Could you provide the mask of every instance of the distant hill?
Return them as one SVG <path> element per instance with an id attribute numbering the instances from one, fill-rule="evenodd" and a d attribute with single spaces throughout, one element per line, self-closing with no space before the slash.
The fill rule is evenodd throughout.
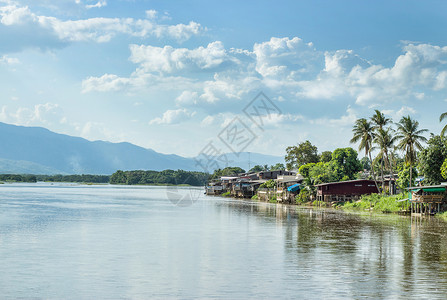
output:
<path id="1" fill-rule="evenodd" d="M 187 158 L 172 154 L 173 155 L 162 154 L 150 149 L 143 148 L 129 143 L 114 143 L 102 141 L 89 141 L 85 139 L 56 133 L 40 127 L 28 127 L 11 125 L 0 122 L 0 173 L 58 174 L 111 174 L 117 170 L 136 170 L 140 169 L 161 171 L 167 169 L 177 169 L 202 171 L 193 158 Z M 251 153 L 250 156 L 251 166 L 258 164 L 274 164 L 285 161 L 280 157 Z M 248 169 L 248 153 L 242 153 L 232 161 L 232 166 L 239 166 L 244 169 Z"/>

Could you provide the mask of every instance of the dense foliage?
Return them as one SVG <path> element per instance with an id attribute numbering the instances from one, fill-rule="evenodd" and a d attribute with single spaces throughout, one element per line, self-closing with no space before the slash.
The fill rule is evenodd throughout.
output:
<path id="1" fill-rule="evenodd" d="M 396 212 L 400 211 L 408 207 L 407 201 L 399 201 L 406 198 L 406 195 L 402 194 L 392 196 L 388 196 L 377 194 L 372 194 L 370 195 L 363 195 L 359 201 L 348 202 L 344 203 L 341 207 L 345 209 L 368 210 L 387 213 Z"/>
<path id="2" fill-rule="evenodd" d="M 236 176 L 236 175 L 241 173 L 245 173 L 245 170 L 239 167 L 227 167 L 223 169 L 218 169 L 214 171 L 215 172 L 211 175 L 211 179 L 218 179 L 222 176 Z"/>
<path id="3" fill-rule="evenodd" d="M 302 165 L 309 163 L 315 163 L 319 162 L 319 158 L 318 151 L 317 147 L 313 145 L 307 140 L 307 141 L 301 143 L 296 146 L 291 146 L 286 148 L 286 153 L 285 160 L 287 169 L 291 170 L 292 169 L 298 169 Z"/>
<path id="4" fill-rule="evenodd" d="M 447 158 L 447 138 L 439 136 L 432 135 L 428 142 L 428 144 L 419 154 L 419 163 L 418 168 L 420 173 L 424 174 L 425 179 L 423 184 L 438 184 L 444 180 L 441 173 L 441 168 L 445 159 Z"/>
<path id="5" fill-rule="evenodd" d="M 269 180 L 265 182 L 260 185 L 260 188 L 265 188 L 272 189 L 276 187 L 276 182 L 272 179 Z"/>
<path id="6" fill-rule="evenodd" d="M 141 170 L 129 171 L 125 171 L 117 170 L 110 178 L 110 183 L 113 184 L 139 185 L 150 184 L 157 184 L 180 185 L 182 184 L 187 185 L 198 186 L 205 185 L 208 179 L 209 174 L 201 172 L 195 172 L 179 170 L 175 171 L 174 170 L 154 171 L 145 171 Z"/>
<path id="7" fill-rule="evenodd" d="M 88 183 L 109 183 L 110 177 L 111 176 L 105 175 L 91 175 L 87 174 L 77 175 L 62 175 L 58 174 L 60 175 L 37 175 L 37 181 L 56 182 L 65 182 Z"/>
<path id="8" fill-rule="evenodd" d="M 32 175 L 26 175 L 8 174 L 0 174 L 0 181 L 11 182 L 35 182 L 37 181 L 36 176 Z"/>

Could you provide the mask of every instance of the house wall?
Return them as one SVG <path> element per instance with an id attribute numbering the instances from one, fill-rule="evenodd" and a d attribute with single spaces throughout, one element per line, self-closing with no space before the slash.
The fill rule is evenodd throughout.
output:
<path id="1" fill-rule="evenodd" d="M 334 184 L 330 184 L 321 186 L 318 186 L 318 195 L 358 195 L 376 193 L 380 193 L 375 185 L 374 181 L 364 180 L 366 181 L 348 182 L 342 182 Z"/>

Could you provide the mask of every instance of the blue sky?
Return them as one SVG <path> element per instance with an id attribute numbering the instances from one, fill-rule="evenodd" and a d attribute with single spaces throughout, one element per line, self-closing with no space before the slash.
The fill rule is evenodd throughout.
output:
<path id="1" fill-rule="evenodd" d="M 395 121 L 408 114 L 418 120 L 422 127 L 438 134 L 442 127 L 438 120 L 440 114 L 446 111 L 447 97 L 447 1 L 212 1 L 64 0 L 56 1 L 42 0 L 22 1 L 0 0 L 0 121 L 24 126 L 42 126 L 54 131 L 95 140 L 117 142 L 126 141 L 164 153 L 173 153 L 185 156 L 196 156 L 210 143 L 223 152 L 227 152 L 229 147 L 219 137 L 236 120 L 243 121 L 255 137 L 243 150 L 284 156 L 286 147 L 308 139 L 322 151 L 349 146 L 352 126 L 357 118 L 371 116 L 374 109 L 379 109 Z M 260 92 L 264 93 L 278 109 L 266 117 L 260 127 L 242 111 Z"/>

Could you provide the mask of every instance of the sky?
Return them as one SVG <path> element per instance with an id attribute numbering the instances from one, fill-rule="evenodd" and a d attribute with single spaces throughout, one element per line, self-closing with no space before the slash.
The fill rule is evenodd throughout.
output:
<path id="1" fill-rule="evenodd" d="M 163 153 L 192 157 L 202 154 L 248 151 L 283 156 L 287 147 L 308 140 L 322 151 L 351 146 L 352 127 L 356 119 L 371 116 L 376 108 L 396 122 L 408 115 L 419 121 L 421 127 L 439 135 L 443 124 L 439 123 L 439 115 L 447 110 L 447 1 L 377 0 L 248 1 L 74 0 L 0 0 L 0 122 L 26 126 L 41 126 L 56 132 L 96 140 L 115 142 L 128 142 Z"/>

